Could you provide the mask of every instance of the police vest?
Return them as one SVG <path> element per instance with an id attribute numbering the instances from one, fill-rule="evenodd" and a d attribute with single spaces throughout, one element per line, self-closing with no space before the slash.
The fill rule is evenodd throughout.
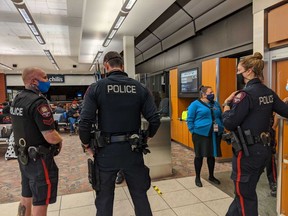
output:
<path id="1" fill-rule="evenodd" d="M 270 89 L 264 85 L 259 80 L 254 83 L 243 90 L 243 91 L 247 93 L 247 97 L 249 97 L 250 102 L 249 113 L 241 125 L 242 129 L 250 129 L 252 133 L 252 135 L 257 136 L 259 136 L 261 132 L 265 132 L 269 131 L 270 121 L 271 116 L 273 112 L 274 92 Z M 237 111 L 241 112 L 241 110 Z"/>
<path id="2" fill-rule="evenodd" d="M 117 133 L 132 133 L 138 132 L 141 126 L 141 110 L 145 101 L 145 96 L 148 92 L 140 83 L 135 80 L 130 78 L 123 72 L 113 72 L 106 78 L 98 81 L 97 86 L 97 92 L 96 99 L 97 97 L 98 115 L 98 126 L 101 131 L 112 134 Z"/>
<path id="3" fill-rule="evenodd" d="M 42 134 L 37 125 L 33 116 L 33 110 L 35 110 L 35 103 L 40 100 L 46 100 L 43 97 L 30 90 L 25 89 L 16 96 L 10 108 L 10 112 L 12 120 L 12 125 L 14 134 L 15 144 L 18 145 L 20 139 L 25 142 L 27 146 L 40 146 L 38 145 L 50 146 L 48 142 L 44 138 Z"/>

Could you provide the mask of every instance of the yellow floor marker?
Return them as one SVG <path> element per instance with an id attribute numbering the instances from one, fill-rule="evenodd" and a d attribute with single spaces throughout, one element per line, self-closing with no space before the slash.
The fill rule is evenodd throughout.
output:
<path id="1" fill-rule="evenodd" d="M 160 195 L 162 195 L 162 193 L 158 187 L 157 186 L 153 186 L 153 189 Z"/>

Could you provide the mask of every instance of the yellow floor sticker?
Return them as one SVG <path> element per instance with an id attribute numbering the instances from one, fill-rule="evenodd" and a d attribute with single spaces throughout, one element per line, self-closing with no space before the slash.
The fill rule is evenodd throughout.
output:
<path id="1" fill-rule="evenodd" d="M 158 187 L 157 186 L 153 186 L 153 189 L 160 195 L 162 195 L 162 193 Z"/>

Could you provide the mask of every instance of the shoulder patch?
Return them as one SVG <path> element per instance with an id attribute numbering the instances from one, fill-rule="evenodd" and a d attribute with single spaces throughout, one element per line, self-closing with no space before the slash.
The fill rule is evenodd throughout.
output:
<path id="1" fill-rule="evenodd" d="M 41 104 L 43 105 L 39 105 L 37 108 L 38 112 L 40 113 L 42 117 L 47 118 L 51 116 L 52 114 L 50 108 L 48 104 Z"/>
<path id="2" fill-rule="evenodd" d="M 233 99 L 233 104 L 238 104 L 240 102 L 246 97 L 247 93 L 243 92 L 240 92 L 236 95 L 235 96 Z"/>

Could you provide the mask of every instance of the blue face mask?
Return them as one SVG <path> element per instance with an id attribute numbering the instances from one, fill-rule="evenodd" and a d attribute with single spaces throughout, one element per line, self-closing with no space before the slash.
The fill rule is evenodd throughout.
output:
<path id="1" fill-rule="evenodd" d="M 45 93 L 48 92 L 48 91 L 50 87 L 50 82 L 49 81 L 45 82 L 39 81 L 38 79 L 38 83 L 39 83 L 37 87 L 38 87 L 38 88 L 41 93 Z"/>
<path id="2" fill-rule="evenodd" d="M 286 85 L 286 91 L 288 91 L 288 82 Z"/>
<path id="3" fill-rule="evenodd" d="M 207 100 L 209 100 L 209 102 L 213 102 L 214 100 L 214 94 L 213 93 L 208 95 L 207 96 Z"/>

